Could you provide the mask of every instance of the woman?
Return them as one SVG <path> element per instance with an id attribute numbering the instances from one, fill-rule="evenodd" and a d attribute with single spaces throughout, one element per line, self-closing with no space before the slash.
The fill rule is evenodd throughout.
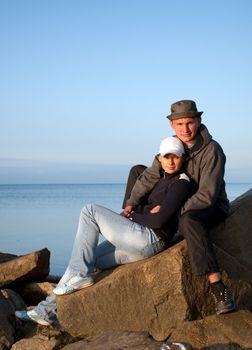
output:
<path id="1" fill-rule="evenodd" d="M 45 325 L 50 325 L 55 317 L 56 308 L 55 295 L 65 295 L 90 286 L 94 283 L 93 274 L 96 268 L 104 269 L 150 257 L 164 250 L 174 234 L 173 228 L 180 208 L 188 197 L 191 187 L 190 180 L 187 175 L 181 172 L 181 167 L 183 162 L 184 148 L 182 142 L 176 137 L 168 137 L 161 142 L 158 156 L 163 170 L 163 176 L 149 195 L 147 205 L 139 212 L 130 212 L 126 217 L 98 205 L 86 205 L 81 211 L 78 228 L 69 264 L 63 276 L 54 290 L 54 295 L 49 296 L 32 310 L 28 311 L 16 311 L 16 316 L 23 320 L 30 320 Z M 98 244 L 100 233 L 106 240 Z"/>

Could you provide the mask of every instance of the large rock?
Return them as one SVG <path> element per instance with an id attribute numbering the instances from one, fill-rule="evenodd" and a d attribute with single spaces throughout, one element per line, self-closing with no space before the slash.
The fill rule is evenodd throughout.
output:
<path id="1" fill-rule="evenodd" d="M 72 337 L 66 333 L 60 330 L 59 327 L 45 327 L 32 323 L 26 322 L 25 326 L 23 337 L 19 336 L 23 334 L 18 334 L 17 338 L 19 339 L 12 345 L 11 350 L 57 350 L 61 349 L 66 345 L 77 341 L 78 339 Z"/>
<path id="2" fill-rule="evenodd" d="M 119 267 L 91 287 L 75 293 L 57 298 L 57 305 L 58 319 L 65 329 L 72 335 L 82 337 L 91 336 L 113 330 L 141 331 L 146 330 L 161 340 L 165 338 L 171 327 L 181 320 L 186 319 L 189 309 L 185 297 L 181 277 L 183 266 L 181 256 L 185 254 L 185 244 L 182 243 L 177 245 L 169 250 L 169 255 L 166 251 L 149 259 Z"/>
<path id="3" fill-rule="evenodd" d="M 5 350 L 10 348 L 14 341 L 15 326 L 14 325 L 14 317 L 12 313 L 12 311 L 10 307 L 3 296 L 1 290 L 0 292 L 0 315 L 1 313 L 0 322 L 0 350 Z"/>
<path id="4" fill-rule="evenodd" d="M 105 275 L 100 274 L 95 285 L 84 290 L 65 296 L 57 298 L 58 317 L 61 324 L 71 335 L 81 337 L 98 335 L 112 330 L 121 331 L 147 331 L 157 340 L 165 340 L 180 323 L 186 320 L 193 320 L 208 316 L 214 313 L 214 307 L 206 277 L 196 277 L 192 275 L 187 252 L 186 242 L 183 241 L 152 258 L 119 267 L 112 271 L 107 271 Z M 232 205 L 232 214 L 227 220 L 211 233 L 214 237 L 218 259 L 223 270 L 223 277 L 226 283 L 232 287 L 235 301 L 238 307 L 252 310 L 252 275 L 250 269 L 252 258 L 250 253 L 240 256 L 239 252 L 248 249 L 248 241 L 243 238 L 251 232 L 244 229 L 244 235 L 239 239 L 242 227 L 251 228 L 252 218 L 252 202 L 251 191 L 245 196 L 239 199 L 239 206 L 236 204 Z M 239 242 L 240 251 L 228 247 L 231 240 Z M 218 241 L 219 236 L 227 238 Z M 243 211 L 243 206 L 248 207 Z"/>
<path id="5" fill-rule="evenodd" d="M 208 350 L 213 349 L 217 350 L 218 349 L 252 349 L 252 314 L 248 311 L 239 311 L 231 314 L 210 316 L 201 320 L 190 322 L 183 322 L 173 330 L 169 338 L 170 341 L 179 341 L 187 343 L 188 341 L 194 348 L 203 348 L 207 347 Z"/>
<path id="6" fill-rule="evenodd" d="M 24 304 L 22 300 L 14 291 L 8 290 L 0 290 L 0 350 L 5 350 L 10 348 L 14 341 L 15 327 L 15 319 L 14 312 L 17 307 L 24 307 Z"/>
<path id="7" fill-rule="evenodd" d="M 1 263 L 0 264 L 0 288 L 8 285 L 14 282 L 24 282 L 31 281 L 35 279 L 40 279 L 48 275 L 49 271 L 50 253 L 48 249 L 44 248 L 44 249 L 22 256 L 17 257 L 2 253 L 2 257 L 4 255 L 10 258 Z"/>
<path id="8" fill-rule="evenodd" d="M 33 305 L 37 305 L 40 301 L 45 300 L 47 296 L 52 294 L 54 289 L 56 285 L 52 283 L 46 282 L 32 282 L 24 284 L 17 286 L 15 290 L 20 294 L 25 302 L 28 306 Z"/>
<path id="9" fill-rule="evenodd" d="M 239 263 L 248 269 L 248 271 L 252 272 L 252 250 L 250 247 L 252 247 L 252 189 L 251 189 L 239 197 L 230 204 L 230 215 L 227 220 L 212 230 L 211 235 L 213 242 L 219 247 L 226 251 L 227 253 L 236 258 Z M 251 273 L 251 277 L 250 282 L 252 279 L 252 273 Z"/>
<path id="10" fill-rule="evenodd" d="M 61 350 L 117 350 L 121 349 L 128 350 L 159 350 L 163 342 L 158 342 L 152 339 L 147 332 L 128 332 L 109 332 L 104 335 L 97 336 L 92 339 L 82 340 L 66 346 Z"/>
<path id="11" fill-rule="evenodd" d="M 22 339 L 14 344 L 11 348 L 11 350 L 55 350 L 59 349 L 57 340 L 55 339 L 49 339 L 49 340 L 41 338 L 42 337 L 37 336 L 30 339 Z"/>
<path id="12" fill-rule="evenodd" d="M 227 350 L 252 349 L 252 314 L 247 311 L 240 311 L 227 315 L 215 316 L 210 316 L 202 320 L 194 321 L 185 321 L 180 323 L 171 333 L 168 340 L 165 342 L 169 347 L 166 349 L 176 350 L 180 349 L 185 350 L 193 349 L 222 350 Z M 103 335 L 97 336 L 91 339 L 82 340 L 66 346 L 61 350 L 116 350 L 123 349 L 136 350 L 155 349 L 160 350 L 162 343 L 154 340 L 145 332 L 128 332 L 109 332 Z"/>
<path id="13" fill-rule="evenodd" d="M 17 257 L 17 255 L 6 253 L 1 253 L 0 251 L 0 263 L 6 262 L 12 260 Z"/>

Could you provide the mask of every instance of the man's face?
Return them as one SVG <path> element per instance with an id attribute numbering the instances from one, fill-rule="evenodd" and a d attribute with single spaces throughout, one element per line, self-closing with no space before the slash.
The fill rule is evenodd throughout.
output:
<path id="1" fill-rule="evenodd" d="M 199 117 L 197 118 L 183 118 L 172 120 L 170 122 L 171 127 L 173 128 L 178 138 L 184 143 L 190 145 L 195 139 L 198 132 L 198 129 L 201 123 L 201 118 Z"/>

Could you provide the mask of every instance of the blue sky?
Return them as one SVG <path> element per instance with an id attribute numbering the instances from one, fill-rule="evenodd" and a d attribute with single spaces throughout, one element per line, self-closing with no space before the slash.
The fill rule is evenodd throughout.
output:
<path id="1" fill-rule="evenodd" d="M 161 140 L 172 133 L 166 118 L 172 102 L 182 99 L 194 99 L 210 132 L 222 146 L 227 156 L 226 177 L 227 182 L 252 182 L 252 159 L 250 142 L 252 126 L 252 23 L 251 19 L 252 1 L 248 0 L 200 0 L 88 0 L 42 0 L 0 0 L 0 43 L 1 47 L 0 64 L 0 183 L 46 183 L 125 182 L 129 166 L 139 163 L 150 165 Z"/>

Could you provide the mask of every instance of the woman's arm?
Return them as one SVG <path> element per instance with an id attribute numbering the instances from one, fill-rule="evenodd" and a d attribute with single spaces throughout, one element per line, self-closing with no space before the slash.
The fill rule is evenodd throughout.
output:
<path id="1" fill-rule="evenodd" d="M 146 212 L 142 213 L 138 213 L 132 212 L 131 217 L 134 221 L 147 227 L 156 229 L 161 228 L 167 223 L 176 212 L 180 210 L 181 206 L 182 206 L 189 195 L 191 187 L 191 184 L 188 177 L 188 180 L 184 179 L 180 179 L 172 185 L 171 189 L 167 193 L 163 201 L 160 206 L 160 210 L 155 209 L 156 213 Z"/>

